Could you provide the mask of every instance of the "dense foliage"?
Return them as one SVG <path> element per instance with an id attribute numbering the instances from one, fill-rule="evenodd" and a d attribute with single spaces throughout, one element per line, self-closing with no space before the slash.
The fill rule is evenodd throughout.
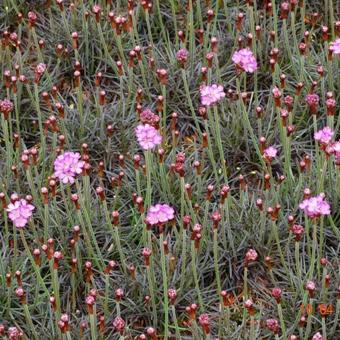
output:
<path id="1" fill-rule="evenodd" d="M 0 104 L 1 120 L 0 137 L 0 339 L 171 339 L 340 339 L 339 315 L 340 163 L 339 105 L 340 99 L 340 26 L 338 1 L 200 0 L 51 0 L 43 1 L 1 0 L 0 13 Z"/>

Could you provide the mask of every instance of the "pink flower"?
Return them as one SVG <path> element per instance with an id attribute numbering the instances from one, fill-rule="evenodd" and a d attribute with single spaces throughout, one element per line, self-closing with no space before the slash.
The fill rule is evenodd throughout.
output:
<path id="1" fill-rule="evenodd" d="M 113 326 L 118 332 L 122 333 L 125 327 L 125 322 L 122 318 L 118 316 L 118 317 L 115 318 L 113 322 Z"/>
<path id="2" fill-rule="evenodd" d="M 304 210 L 305 214 L 311 218 L 316 218 L 321 216 L 322 215 L 329 215 L 330 213 L 330 207 L 329 203 L 325 200 L 325 195 L 321 192 L 318 196 L 312 197 L 304 200 L 300 203 L 299 207 Z"/>
<path id="3" fill-rule="evenodd" d="M 32 215 L 32 211 L 36 208 L 34 206 L 30 204 L 24 199 L 20 199 L 8 205 L 6 211 L 9 212 L 9 217 L 13 223 L 17 228 L 23 228 L 28 222 L 28 221 Z"/>
<path id="4" fill-rule="evenodd" d="M 245 48 L 235 52 L 234 53 L 232 57 L 232 61 L 240 68 L 244 71 L 249 73 L 253 73 L 256 71 L 257 67 L 257 62 L 252 51 L 248 48 Z"/>
<path id="5" fill-rule="evenodd" d="M 152 149 L 157 145 L 161 144 L 162 140 L 162 137 L 158 131 L 152 126 L 148 124 L 144 124 L 146 125 L 138 125 L 135 131 L 137 139 L 142 149 L 147 150 Z"/>
<path id="6" fill-rule="evenodd" d="M 91 306 L 94 305 L 95 301 L 96 301 L 94 297 L 92 295 L 88 295 L 85 300 L 85 302 L 86 304 Z"/>
<path id="7" fill-rule="evenodd" d="M 8 99 L 3 99 L 5 100 L 0 100 L 0 112 L 5 113 L 3 114 L 8 115 L 13 109 L 13 103 Z"/>
<path id="8" fill-rule="evenodd" d="M 319 96 L 315 93 L 310 93 L 305 96 L 305 100 L 309 105 L 318 104 L 319 102 Z"/>
<path id="9" fill-rule="evenodd" d="M 253 249 L 249 249 L 246 254 L 245 258 L 248 263 L 253 261 L 257 261 L 256 260 L 258 256 L 257 251 Z"/>
<path id="10" fill-rule="evenodd" d="M 100 5 L 95 4 L 92 9 L 93 13 L 97 14 L 101 12 L 102 9 Z"/>
<path id="11" fill-rule="evenodd" d="M 35 71 L 36 73 L 40 75 L 41 75 L 45 72 L 46 68 L 46 64 L 42 63 L 40 63 L 36 66 Z"/>
<path id="12" fill-rule="evenodd" d="M 337 165 L 340 165 L 340 140 L 338 141 L 337 141 L 331 145 L 331 154 L 332 152 L 335 156 L 335 161 Z"/>
<path id="13" fill-rule="evenodd" d="M 8 338 L 11 340 L 16 340 L 20 339 L 23 335 L 23 332 L 16 327 L 9 327 L 8 330 Z"/>
<path id="14" fill-rule="evenodd" d="M 140 119 L 143 124 L 148 124 L 154 127 L 158 124 L 160 119 L 158 115 L 156 115 L 153 111 L 149 109 L 146 109 L 142 111 L 140 115 Z"/>
<path id="15" fill-rule="evenodd" d="M 267 318 L 266 323 L 267 328 L 275 334 L 277 334 L 279 331 L 279 324 L 277 320 L 275 319 L 268 319 Z"/>
<path id="16" fill-rule="evenodd" d="M 176 57 L 177 61 L 181 63 L 185 63 L 187 61 L 189 54 L 189 52 L 184 48 L 180 49 L 176 54 Z"/>
<path id="17" fill-rule="evenodd" d="M 333 54 L 338 55 L 340 55 L 340 38 L 336 39 L 334 42 L 333 41 L 330 45 L 333 51 Z"/>
<path id="18" fill-rule="evenodd" d="M 177 295 L 177 291 L 174 289 L 170 288 L 169 290 L 168 288 L 168 296 L 172 303 L 174 303 L 175 299 L 176 301 Z"/>
<path id="19" fill-rule="evenodd" d="M 322 129 L 314 133 L 314 139 L 319 142 L 323 145 L 328 145 L 331 141 L 332 138 L 334 134 L 334 131 L 329 127 L 327 126 Z"/>
<path id="20" fill-rule="evenodd" d="M 282 289 L 278 288 L 280 287 L 276 287 L 272 289 L 272 296 L 276 299 L 279 304 L 281 299 L 282 293 Z"/>
<path id="21" fill-rule="evenodd" d="M 276 85 L 272 90 L 272 94 L 274 98 L 281 98 L 282 94 L 282 93 L 278 87 Z"/>
<path id="22" fill-rule="evenodd" d="M 200 315 L 198 319 L 199 319 L 199 323 L 202 327 L 203 326 L 209 325 L 210 319 L 209 320 L 209 315 L 206 313 L 204 313 Z"/>
<path id="23" fill-rule="evenodd" d="M 36 66 L 35 71 L 34 82 L 36 83 L 40 83 L 39 82 L 43 74 L 46 70 L 46 64 L 42 63 L 40 63 Z"/>
<path id="24" fill-rule="evenodd" d="M 248 309 L 253 307 L 253 301 L 251 299 L 247 299 L 244 303 L 245 308 L 247 308 Z"/>
<path id="25" fill-rule="evenodd" d="M 150 206 L 149 210 L 148 211 L 146 219 L 148 223 L 152 225 L 161 224 L 165 223 L 174 219 L 174 209 L 170 206 L 166 204 L 157 204 L 154 206 Z"/>
<path id="26" fill-rule="evenodd" d="M 314 282 L 312 281 L 308 281 L 305 286 L 306 290 L 310 291 L 314 291 L 316 288 L 316 286 Z"/>
<path id="27" fill-rule="evenodd" d="M 323 336 L 319 333 L 321 332 L 317 332 L 316 335 L 315 333 L 312 339 L 313 340 L 323 340 Z M 340 40 L 339 38 L 338 40 Z"/>
<path id="28" fill-rule="evenodd" d="M 304 232 L 304 227 L 300 225 L 296 224 L 294 224 L 291 229 L 291 230 L 295 237 L 296 241 L 300 241 Z"/>
<path id="29" fill-rule="evenodd" d="M 80 160 L 81 158 L 80 154 L 68 151 L 57 157 L 54 163 L 54 168 L 55 172 L 54 174 L 62 183 L 66 184 L 68 183 L 73 184 L 76 176 L 82 173 L 83 167 L 85 163 L 84 161 Z"/>
<path id="30" fill-rule="evenodd" d="M 269 147 L 265 149 L 263 154 L 265 159 L 267 159 L 269 161 L 273 160 L 272 159 L 276 157 L 278 150 L 274 147 L 273 146 L 269 146 Z"/>
<path id="31" fill-rule="evenodd" d="M 200 90 L 201 100 L 201 104 L 204 106 L 212 106 L 216 104 L 220 101 L 225 97 L 225 93 L 222 85 L 212 84 L 214 85 L 207 86 L 205 85 L 201 86 Z"/>

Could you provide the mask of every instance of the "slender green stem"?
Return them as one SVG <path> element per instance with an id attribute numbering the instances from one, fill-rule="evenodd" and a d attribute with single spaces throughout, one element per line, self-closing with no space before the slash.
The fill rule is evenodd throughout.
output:
<path id="1" fill-rule="evenodd" d="M 213 244 L 214 262 L 215 276 L 217 284 L 217 290 L 218 296 L 220 296 L 221 290 L 221 282 L 219 269 L 218 260 L 218 229 L 216 228 L 214 228 L 213 233 Z"/>
<path id="2" fill-rule="evenodd" d="M 286 339 L 287 335 L 286 334 L 286 329 L 283 313 L 281 303 L 278 303 L 277 305 L 279 318 L 280 320 L 280 322 L 282 334 L 283 339 Z"/>
<path id="3" fill-rule="evenodd" d="M 38 334 L 32 320 L 29 309 L 26 303 L 22 305 L 23 306 L 25 317 L 28 324 L 31 332 L 34 339 L 38 340 L 39 338 Z"/>
<path id="4" fill-rule="evenodd" d="M 192 271 L 195 284 L 196 293 L 198 298 L 200 310 L 204 310 L 204 306 L 202 296 L 200 289 L 199 284 L 197 273 L 196 249 L 195 248 L 194 241 L 192 241 L 191 244 L 191 255 L 192 259 L 191 263 L 192 267 Z"/>
<path id="5" fill-rule="evenodd" d="M 90 317 L 90 326 L 91 336 L 91 340 L 97 339 L 97 330 L 96 319 L 96 315 L 97 314 L 94 313 L 90 314 L 89 319 Z"/>
<path id="6" fill-rule="evenodd" d="M 164 338 L 168 340 L 169 332 L 168 328 L 169 324 L 169 320 L 168 303 L 168 281 L 167 277 L 166 260 L 163 242 L 164 242 L 164 238 L 163 233 L 162 231 L 160 234 L 160 239 L 161 259 L 162 274 L 163 282 L 163 294 L 164 302 L 163 306 L 164 310 Z"/>
<path id="7" fill-rule="evenodd" d="M 44 291 L 47 296 L 49 296 L 49 292 L 41 275 L 39 267 L 37 266 L 32 255 L 28 245 L 24 234 L 24 231 L 21 227 L 20 232 L 21 239 L 23 244 L 28 257 L 29 257 L 30 261 L 37 276 L 38 282 L 41 287 Z"/>

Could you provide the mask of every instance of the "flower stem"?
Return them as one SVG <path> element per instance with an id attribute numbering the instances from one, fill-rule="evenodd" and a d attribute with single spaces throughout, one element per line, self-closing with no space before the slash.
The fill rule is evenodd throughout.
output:
<path id="1" fill-rule="evenodd" d="M 168 340 L 168 326 L 169 322 L 168 303 L 168 285 L 167 278 L 166 261 L 163 242 L 164 242 L 164 236 L 162 231 L 160 234 L 160 238 L 161 258 L 162 275 L 163 281 L 163 287 L 164 307 L 163 305 L 164 311 L 164 318 L 165 322 L 164 329 L 164 338 Z"/>
<path id="2" fill-rule="evenodd" d="M 39 339 L 39 337 L 33 324 L 33 322 L 30 314 L 29 309 L 26 303 L 23 306 L 25 317 L 28 324 L 31 332 L 34 339 L 37 340 Z"/>
<path id="3" fill-rule="evenodd" d="M 30 250 L 28 245 L 24 234 L 24 231 L 21 227 L 20 232 L 20 234 L 22 242 L 24 246 L 26 252 L 30 260 L 34 270 L 37 276 L 38 282 L 44 291 L 47 296 L 49 296 L 49 292 L 42 277 L 41 276 L 39 268 L 36 264 Z"/>
<path id="4" fill-rule="evenodd" d="M 202 296 L 200 291 L 198 278 L 197 273 L 196 253 L 196 250 L 194 245 L 194 241 L 192 241 L 191 244 L 191 255 L 192 259 L 191 263 L 192 267 L 192 271 L 194 279 L 195 286 L 196 292 L 198 298 L 200 310 L 204 310 L 204 306 Z"/>

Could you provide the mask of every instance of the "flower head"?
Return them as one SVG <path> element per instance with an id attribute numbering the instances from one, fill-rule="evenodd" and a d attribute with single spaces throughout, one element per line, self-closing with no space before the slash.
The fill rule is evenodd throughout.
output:
<path id="1" fill-rule="evenodd" d="M 314 335 L 312 339 L 313 340 L 323 340 L 323 337 L 320 332 L 318 332 L 315 334 Z M 338 40 L 340 40 L 339 38 Z"/>
<path id="2" fill-rule="evenodd" d="M 212 106 L 216 104 L 220 101 L 225 97 L 225 93 L 222 85 L 212 84 L 214 85 L 207 86 L 205 85 L 201 86 L 200 90 L 201 100 L 201 104 L 204 106 Z"/>
<path id="3" fill-rule="evenodd" d="M 310 93 L 305 96 L 305 100 L 306 102 L 309 106 L 313 106 L 318 105 L 320 99 L 318 95 L 315 93 Z"/>
<path id="4" fill-rule="evenodd" d="M 314 282 L 312 281 L 307 281 L 306 285 L 305 286 L 306 290 L 310 291 L 314 291 L 316 288 L 316 286 Z"/>
<path id="5" fill-rule="evenodd" d="M 340 165 L 340 140 L 336 141 L 336 142 L 332 144 L 331 149 L 332 152 L 335 156 L 335 161 L 337 165 Z"/>
<path id="6" fill-rule="evenodd" d="M 256 71 L 257 67 L 257 62 L 255 57 L 253 53 L 249 48 L 244 48 L 246 49 L 242 49 L 235 52 L 234 53 L 232 57 L 232 61 L 241 69 L 246 72 L 250 73 L 254 73 Z"/>
<path id="7" fill-rule="evenodd" d="M 8 338 L 11 340 L 16 340 L 20 339 L 23 335 L 23 332 L 16 327 L 9 327 L 8 332 Z"/>
<path id="8" fill-rule="evenodd" d="M 276 300 L 279 304 L 281 299 L 282 293 L 282 289 L 281 289 L 277 287 L 276 287 L 272 289 L 272 295 Z"/>
<path id="9" fill-rule="evenodd" d="M 299 206 L 301 210 L 302 208 L 309 218 L 316 218 L 321 216 L 322 215 L 329 215 L 330 213 L 330 207 L 329 203 L 325 200 L 325 195 L 322 193 L 314 197 L 311 197 L 302 201 Z"/>
<path id="10" fill-rule="evenodd" d="M 253 301 L 251 299 L 247 299 L 244 303 L 245 308 L 247 308 L 248 309 L 253 307 Z"/>
<path id="11" fill-rule="evenodd" d="M 209 320 L 209 315 L 206 313 L 204 313 L 200 315 L 198 319 L 199 319 L 199 323 L 201 326 L 208 325 L 209 325 L 210 319 Z"/>
<path id="12" fill-rule="evenodd" d="M 69 183 L 73 184 L 76 176 L 82 173 L 83 167 L 85 164 L 85 162 L 81 160 L 81 157 L 79 153 L 76 153 L 68 151 L 57 157 L 54 163 L 54 168 L 55 172 L 54 175 L 61 181 L 65 184 Z"/>
<path id="13" fill-rule="evenodd" d="M 36 66 L 35 71 L 36 73 L 40 75 L 41 75 L 45 72 L 46 68 L 46 64 L 42 63 L 40 63 Z"/>
<path id="14" fill-rule="evenodd" d="M 8 99 L 3 99 L 5 100 L 0 100 L 0 112 L 5 113 L 3 114 L 8 115 L 13 109 L 13 103 Z"/>
<path id="15" fill-rule="evenodd" d="M 312 340 L 323 340 L 323 337 L 320 332 L 318 332 L 314 334 Z"/>
<path id="16" fill-rule="evenodd" d="M 149 109 L 146 109 L 142 111 L 140 115 L 140 119 L 143 124 L 148 124 L 154 127 L 158 124 L 160 119 L 158 115 L 156 115 L 153 111 Z"/>
<path id="17" fill-rule="evenodd" d="M 245 257 L 245 261 L 247 264 L 251 262 L 256 261 L 258 257 L 258 253 L 253 249 L 249 249 L 246 253 Z"/>
<path id="18" fill-rule="evenodd" d="M 208 314 L 206 313 L 204 313 L 200 315 L 198 319 L 199 323 L 203 330 L 205 334 L 209 334 L 210 332 L 210 319 Z"/>
<path id="19" fill-rule="evenodd" d="M 118 316 L 118 317 L 115 318 L 113 322 L 113 326 L 118 332 L 122 333 L 125 327 L 125 322 L 122 318 Z"/>
<path id="20" fill-rule="evenodd" d="M 36 67 L 34 73 L 34 81 L 35 83 L 39 83 L 40 80 L 42 76 L 46 70 L 46 64 L 42 63 L 39 63 Z"/>
<path id="21" fill-rule="evenodd" d="M 96 298 L 91 295 L 88 295 L 87 297 L 86 295 L 85 302 L 88 306 L 89 305 L 94 305 L 94 304 L 96 300 L 94 299 Z"/>
<path id="22" fill-rule="evenodd" d="M 152 225 L 161 224 L 165 223 L 174 219 L 174 209 L 170 206 L 166 204 L 157 204 L 154 206 L 150 206 L 146 218 L 148 223 Z"/>
<path id="23" fill-rule="evenodd" d="M 278 320 L 274 319 L 268 319 L 267 318 L 266 323 L 267 328 L 275 334 L 277 334 L 279 331 L 279 324 Z"/>
<path id="24" fill-rule="evenodd" d="M 20 199 L 8 205 L 6 211 L 9 212 L 9 217 L 13 223 L 17 228 L 23 228 L 28 222 L 28 221 L 32 215 L 32 211 L 36 208 L 34 206 L 30 204 L 24 199 Z"/>
<path id="25" fill-rule="evenodd" d="M 177 291 L 174 289 L 170 288 L 169 290 L 168 288 L 168 296 L 172 304 L 174 304 L 175 301 L 177 297 Z"/>
<path id="26" fill-rule="evenodd" d="M 333 53 L 333 54 L 338 55 L 340 55 L 340 38 L 337 39 L 329 45 L 332 47 Z"/>
<path id="27" fill-rule="evenodd" d="M 328 145 L 331 141 L 332 138 L 334 134 L 334 131 L 329 127 L 327 126 L 322 129 L 314 133 L 314 139 L 319 142 L 323 145 Z"/>
<path id="28" fill-rule="evenodd" d="M 270 161 L 274 158 L 276 157 L 278 151 L 275 147 L 271 146 L 269 146 L 269 147 L 265 149 L 263 155 L 266 160 Z"/>
<path id="29" fill-rule="evenodd" d="M 161 144 L 162 140 L 162 137 L 158 131 L 152 126 L 148 124 L 144 124 L 146 125 L 138 125 L 135 131 L 137 139 L 141 147 L 145 150 L 153 149 L 155 146 Z"/>
<path id="30" fill-rule="evenodd" d="M 184 64 L 187 60 L 189 55 L 189 51 L 188 53 L 187 49 L 183 48 L 179 50 L 176 54 L 176 58 L 179 63 Z"/>
<path id="31" fill-rule="evenodd" d="M 302 225 L 294 224 L 291 229 L 291 230 L 295 237 L 296 241 L 300 241 L 304 232 L 304 227 Z"/>

